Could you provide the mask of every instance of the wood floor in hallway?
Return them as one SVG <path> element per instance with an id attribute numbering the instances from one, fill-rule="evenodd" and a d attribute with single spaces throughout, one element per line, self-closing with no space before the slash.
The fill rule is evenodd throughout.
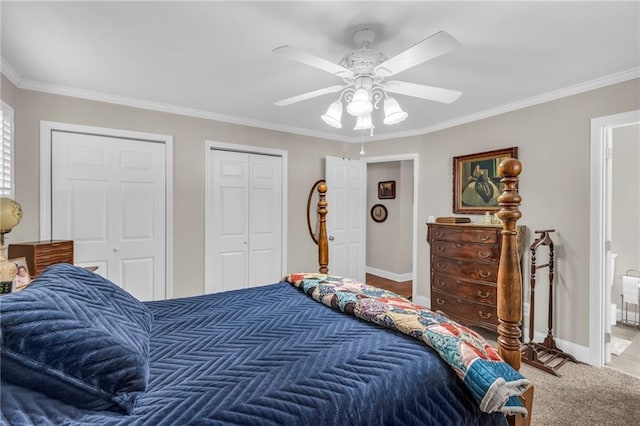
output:
<path id="1" fill-rule="evenodd" d="M 369 285 L 391 291 L 410 299 L 412 298 L 412 280 L 400 282 L 398 282 L 374 275 L 367 273 L 366 276 L 366 283 Z"/>

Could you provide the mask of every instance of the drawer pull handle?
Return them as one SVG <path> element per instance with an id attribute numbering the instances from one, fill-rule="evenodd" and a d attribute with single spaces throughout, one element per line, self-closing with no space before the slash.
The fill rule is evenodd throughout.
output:
<path id="1" fill-rule="evenodd" d="M 440 280 L 436 280 L 436 285 L 442 287 L 443 287 L 447 284 L 445 282 Z"/>
<path id="2" fill-rule="evenodd" d="M 480 258 L 485 259 L 489 257 L 490 257 L 491 253 L 488 253 L 478 252 L 477 255 Z"/>
<path id="3" fill-rule="evenodd" d="M 483 318 L 484 319 L 488 319 L 492 317 L 491 313 L 484 314 L 482 311 L 478 311 L 479 316 Z"/>
<path id="4" fill-rule="evenodd" d="M 438 252 L 444 252 L 445 250 L 446 249 L 442 246 L 437 246 L 436 249 Z"/>
<path id="5" fill-rule="evenodd" d="M 492 276 L 492 274 L 491 272 L 479 271 L 479 275 L 484 278 L 488 278 Z"/>
<path id="6" fill-rule="evenodd" d="M 440 232 L 436 232 L 436 236 L 439 238 L 440 238 L 444 237 L 444 233 Z"/>
<path id="7" fill-rule="evenodd" d="M 436 302 L 440 305 L 444 305 L 445 304 L 445 300 L 438 298 L 436 298 Z"/>
<path id="8" fill-rule="evenodd" d="M 489 238 L 489 235 L 481 235 L 480 238 L 481 241 L 485 241 L 489 240 L 490 236 Z"/>
<path id="9" fill-rule="evenodd" d="M 443 271 L 446 267 L 446 264 L 443 264 L 438 262 L 436 265 L 439 269 L 443 269 Z"/>
<path id="10" fill-rule="evenodd" d="M 484 292 L 484 293 L 480 290 L 478 290 L 477 293 L 477 295 L 481 298 L 485 299 L 489 297 L 490 293 L 488 292 Z"/>
<path id="11" fill-rule="evenodd" d="M 456 248 L 461 248 L 462 246 L 462 244 L 458 243 L 455 244 Z"/>

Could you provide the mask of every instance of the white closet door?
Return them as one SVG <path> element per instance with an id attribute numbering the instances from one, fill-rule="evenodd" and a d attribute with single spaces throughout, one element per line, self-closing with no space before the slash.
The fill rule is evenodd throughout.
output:
<path id="1" fill-rule="evenodd" d="M 249 156 L 245 153 L 211 150 L 209 159 L 212 163 L 211 182 L 214 216 L 211 221 L 213 229 L 213 243 L 212 258 L 214 277 L 214 292 L 246 288 L 248 281 L 249 253 L 249 225 L 248 221 L 249 205 Z M 211 283 L 204 283 L 206 287 Z"/>
<path id="2" fill-rule="evenodd" d="M 165 203 L 165 146 L 159 143 L 86 134 L 54 131 L 52 135 L 51 163 L 52 179 L 52 239 L 74 239 L 74 255 L 76 264 L 83 266 L 91 265 L 98 266 L 97 272 L 116 283 L 141 300 L 157 300 L 166 298 L 165 277 L 166 216 Z"/>
<path id="3" fill-rule="evenodd" d="M 250 154 L 250 195 L 249 208 L 250 212 L 249 241 L 250 252 L 249 273 L 249 286 L 276 283 L 284 276 L 281 270 L 282 241 L 282 158 L 273 156 Z"/>
<path id="4" fill-rule="evenodd" d="M 207 231 L 207 252 L 212 254 L 204 262 L 212 262 L 207 267 L 207 281 L 205 285 L 205 292 L 219 292 L 278 282 L 282 277 L 282 157 L 212 149 L 209 154 L 210 173 L 208 177 L 210 217 L 205 218 L 212 232 Z"/>
<path id="5" fill-rule="evenodd" d="M 365 278 L 366 254 L 365 250 L 366 226 L 366 166 L 363 161 L 334 157 L 326 157 L 326 181 L 328 189 L 327 196 L 328 209 L 327 220 L 327 230 L 329 237 L 329 270 L 330 274 L 356 279 L 364 282 Z"/>

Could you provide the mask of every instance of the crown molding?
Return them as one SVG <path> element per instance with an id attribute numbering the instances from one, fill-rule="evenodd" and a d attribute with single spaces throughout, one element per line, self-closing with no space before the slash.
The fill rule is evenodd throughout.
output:
<path id="1" fill-rule="evenodd" d="M 0 57 L 0 62 L 1 66 L 0 71 L 3 75 L 17 87 L 19 87 L 22 81 L 21 77 L 12 65 L 7 62 L 3 57 Z"/>
<path id="2" fill-rule="evenodd" d="M 628 70 L 599 78 L 535 96 L 518 101 L 482 111 L 421 129 L 419 134 L 426 134 L 499 115 L 521 109 L 556 100 L 566 97 L 597 89 L 637 78 L 640 78 L 640 68 L 633 68 Z"/>
<path id="3" fill-rule="evenodd" d="M 126 97 L 100 92 L 81 89 L 24 79 L 22 79 L 18 87 L 22 89 L 78 98 L 127 106 L 137 108 L 174 114 L 234 124 L 296 134 L 324 139 L 337 140 L 348 142 L 347 138 L 306 129 L 255 120 L 198 109 L 169 104 Z"/>
<path id="4" fill-rule="evenodd" d="M 119 96 L 105 93 L 57 85 L 22 78 L 18 73 L 5 59 L 1 58 L 2 67 L 1 72 L 18 88 L 126 106 L 234 124 L 324 139 L 352 143 L 361 143 L 362 139 L 358 136 L 346 136 L 272 123 L 175 105 Z M 369 142 L 419 136 L 503 114 L 509 112 L 574 95 L 640 77 L 640 66 L 631 69 L 542 94 L 433 125 L 408 131 L 388 133 L 367 137 L 365 142 Z"/>

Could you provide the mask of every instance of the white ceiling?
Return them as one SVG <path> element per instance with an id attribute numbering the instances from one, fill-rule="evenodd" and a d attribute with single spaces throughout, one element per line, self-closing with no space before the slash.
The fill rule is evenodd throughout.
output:
<path id="1" fill-rule="evenodd" d="M 368 140 L 419 134 L 639 76 L 640 58 L 640 1 L 620 2 L 346 2 L 15 2 L 3 0 L 0 6 L 2 17 L 2 71 L 18 87 L 89 98 L 358 143 L 362 135 L 343 117 L 343 129 L 333 129 L 319 119 L 337 95 L 330 94 L 285 107 L 273 106 L 274 101 L 342 82 L 335 76 L 271 53 L 274 48 L 287 44 L 337 63 L 353 47 L 351 35 L 358 26 L 369 25 L 377 32 L 372 46 L 390 57 L 443 29 L 461 41 L 462 47 L 396 75 L 401 80 L 463 91 L 459 100 L 449 105 L 399 95 L 395 96 L 410 117 L 396 126 L 383 126 L 380 116 L 374 115 L 375 133 Z"/>

